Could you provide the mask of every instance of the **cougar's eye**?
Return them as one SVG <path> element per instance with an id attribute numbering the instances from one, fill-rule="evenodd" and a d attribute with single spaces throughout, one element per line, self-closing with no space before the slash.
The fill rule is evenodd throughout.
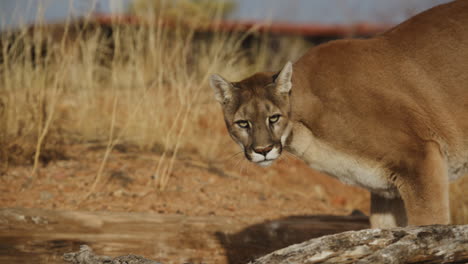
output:
<path id="1" fill-rule="evenodd" d="M 273 115 L 269 117 L 269 121 L 271 124 L 275 123 L 279 120 L 280 116 L 279 114 L 275 114 L 277 115 Z"/>
<path id="2" fill-rule="evenodd" d="M 242 120 L 234 122 L 241 128 L 249 128 L 249 124 L 248 121 L 244 120 Z"/>

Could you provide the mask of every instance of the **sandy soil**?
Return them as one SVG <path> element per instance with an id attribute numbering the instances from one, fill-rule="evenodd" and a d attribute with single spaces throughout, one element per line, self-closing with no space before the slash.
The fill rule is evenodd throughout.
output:
<path id="1" fill-rule="evenodd" d="M 261 216 L 268 219 L 294 215 L 311 215 L 322 214 L 345 215 L 356 209 L 368 213 L 368 193 L 361 189 L 344 185 L 328 176 L 322 175 L 308 168 L 304 163 L 289 156 L 285 156 L 270 168 L 263 168 L 250 164 L 241 157 L 220 163 L 210 164 L 201 160 L 194 155 L 181 154 L 175 164 L 166 189 L 162 191 L 154 187 L 154 171 L 160 157 L 158 153 L 132 151 L 132 148 L 118 147 L 112 152 L 105 166 L 103 175 L 95 191 L 89 197 L 85 198 L 96 176 L 106 148 L 93 145 L 76 145 L 67 147 L 67 160 L 54 161 L 39 169 L 34 179 L 30 178 L 31 166 L 22 166 L 10 168 L 6 174 L 0 177 L 0 207 L 11 207 L 38 208 L 65 210 L 135 212 L 155 212 L 161 214 L 177 214 L 191 216 L 219 215 L 224 216 Z"/>

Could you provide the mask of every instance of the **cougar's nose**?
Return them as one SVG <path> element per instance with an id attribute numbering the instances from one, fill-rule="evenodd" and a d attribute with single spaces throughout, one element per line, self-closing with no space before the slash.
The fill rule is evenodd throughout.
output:
<path id="1" fill-rule="evenodd" d="M 268 152 L 272 150 L 273 146 L 274 145 L 270 145 L 266 147 L 255 147 L 253 148 L 256 153 L 261 154 L 265 156 L 269 153 Z"/>

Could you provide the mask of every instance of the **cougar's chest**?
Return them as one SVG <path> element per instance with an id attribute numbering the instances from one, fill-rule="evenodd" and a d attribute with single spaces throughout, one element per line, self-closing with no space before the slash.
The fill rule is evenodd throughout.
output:
<path id="1" fill-rule="evenodd" d="M 390 198 L 397 195 L 394 186 L 388 180 L 387 176 L 388 172 L 385 168 L 376 162 L 359 157 L 355 157 L 333 148 L 331 145 L 316 138 L 313 135 L 307 128 L 301 125 L 295 125 L 293 132 L 292 138 L 288 146 L 288 150 L 302 159 L 312 168 L 330 175 L 347 184 L 359 186 L 365 188 L 374 193 Z"/>

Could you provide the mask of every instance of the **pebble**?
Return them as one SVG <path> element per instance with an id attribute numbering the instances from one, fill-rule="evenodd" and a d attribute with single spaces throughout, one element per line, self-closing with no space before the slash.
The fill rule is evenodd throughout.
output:
<path id="1" fill-rule="evenodd" d="M 42 191 L 40 194 L 40 199 L 44 201 L 46 201 L 51 199 L 55 196 L 53 194 L 47 191 Z"/>

